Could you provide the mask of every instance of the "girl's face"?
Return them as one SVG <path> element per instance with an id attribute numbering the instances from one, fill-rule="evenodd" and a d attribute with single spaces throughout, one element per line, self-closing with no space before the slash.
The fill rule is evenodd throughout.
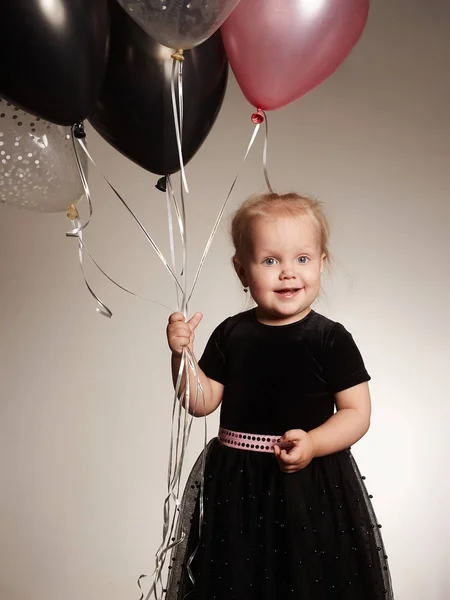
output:
<path id="1" fill-rule="evenodd" d="M 316 228 L 309 217 L 297 217 L 281 216 L 272 218 L 266 217 L 258 217 L 251 223 L 250 242 L 246 255 L 240 259 L 234 258 L 235 269 L 244 287 L 248 287 L 257 306 L 256 314 L 261 322 L 272 325 L 284 325 L 300 320 L 309 313 L 311 305 L 320 291 L 321 274 L 326 256 L 321 252 Z"/>

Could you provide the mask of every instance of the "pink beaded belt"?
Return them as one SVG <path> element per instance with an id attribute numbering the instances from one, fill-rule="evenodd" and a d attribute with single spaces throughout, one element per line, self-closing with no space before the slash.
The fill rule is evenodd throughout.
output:
<path id="1" fill-rule="evenodd" d="M 260 452 L 268 452 L 273 453 L 273 446 L 278 445 L 281 447 L 288 447 L 292 444 L 280 442 L 280 436 L 269 435 L 251 434 L 228 430 L 220 427 L 218 437 L 221 444 L 238 449 Z"/>

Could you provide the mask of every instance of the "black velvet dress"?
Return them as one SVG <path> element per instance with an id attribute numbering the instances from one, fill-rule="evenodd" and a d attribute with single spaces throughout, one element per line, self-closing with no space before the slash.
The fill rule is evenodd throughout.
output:
<path id="1" fill-rule="evenodd" d="M 378 524 L 363 480 L 349 450 L 314 459 L 305 469 L 290 474 L 282 473 L 273 454 L 226 447 L 216 439 L 205 449 L 204 510 L 199 511 L 199 489 L 202 460 L 198 460 L 190 476 L 183 500 L 181 526 L 186 535 L 185 541 L 176 548 L 171 559 L 167 599 L 175 600 L 262 600 L 393 600 L 386 556 Z M 335 393 L 370 379 L 352 336 L 340 325 L 313 311 L 299 322 L 283 326 L 267 326 L 257 321 L 254 309 L 226 319 L 214 332 L 199 363 L 205 375 L 225 385 L 221 409 L 221 427 L 240 432 L 280 436 L 288 430 L 298 428 L 308 431 L 322 424 L 333 415 Z M 195 552 L 190 567 L 194 582 L 189 575 L 187 564 Z M 199 536 L 199 515 L 203 517 Z"/>

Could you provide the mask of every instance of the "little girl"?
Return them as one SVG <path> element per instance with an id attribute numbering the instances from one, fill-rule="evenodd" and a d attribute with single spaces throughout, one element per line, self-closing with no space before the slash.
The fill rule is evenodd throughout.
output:
<path id="1" fill-rule="evenodd" d="M 224 320 L 213 333 L 198 364 L 198 374 L 205 396 L 196 402 L 191 391 L 189 411 L 197 417 L 212 413 L 221 403 L 220 431 L 206 450 L 203 505 L 199 502 L 200 461 L 194 468 L 184 494 L 182 521 L 187 540 L 173 553 L 167 598 L 174 600 L 278 600 L 393 600 L 393 594 L 380 529 L 364 484 L 349 449 L 369 428 L 371 407 L 368 385 L 369 376 L 351 334 L 341 325 L 310 309 L 320 290 L 322 270 L 328 255 L 328 226 L 318 203 L 293 193 L 283 195 L 267 194 L 250 198 L 237 210 L 232 223 L 232 237 L 235 249 L 233 264 L 245 291 L 249 290 L 257 307 Z M 202 316 L 197 312 L 187 324 L 180 312 L 170 316 L 167 332 L 174 376 L 176 380 L 184 347 L 193 348 L 194 331 Z M 198 383 L 192 371 L 189 388 L 194 391 Z"/>

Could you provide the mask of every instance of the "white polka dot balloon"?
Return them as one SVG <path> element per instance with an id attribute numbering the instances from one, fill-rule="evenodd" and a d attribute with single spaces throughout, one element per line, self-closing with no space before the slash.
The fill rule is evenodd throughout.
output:
<path id="1" fill-rule="evenodd" d="M 15 206 L 20 209 L 51 213 L 67 211 L 71 204 L 76 204 L 83 196 L 84 192 L 78 170 L 70 134 L 70 127 L 63 127 L 46 122 L 38 117 L 34 117 L 8 102 L 0 97 L 0 202 Z M 84 168 L 87 162 L 85 156 L 81 156 Z"/>

